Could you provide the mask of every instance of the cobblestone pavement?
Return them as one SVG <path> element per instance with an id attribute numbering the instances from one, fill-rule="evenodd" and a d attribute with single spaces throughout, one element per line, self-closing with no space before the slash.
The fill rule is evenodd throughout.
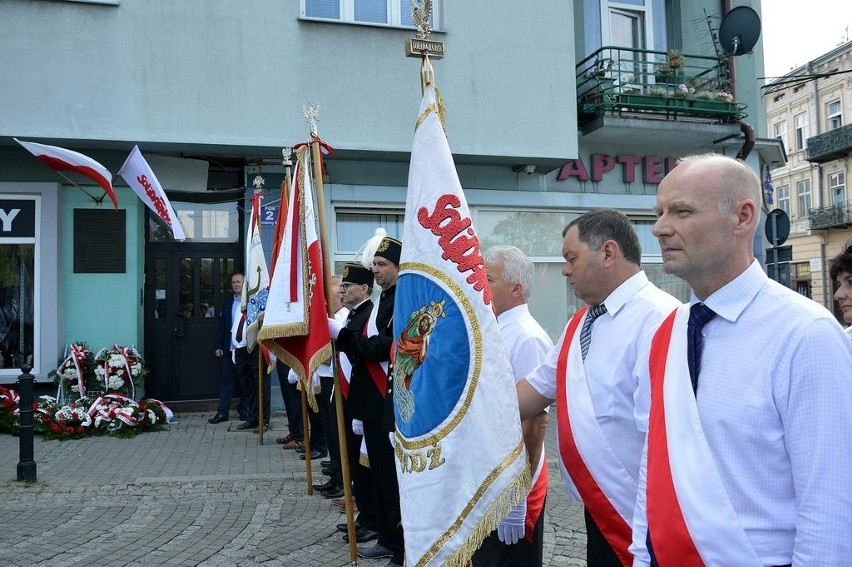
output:
<path id="1" fill-rule="evenodd" d="M 167 431 L 147 433 L 125 440 L 106 437 L 45 442 L 37 435 L 35 441 L 38 483 L 16 482 L 19 438 L 0 434 L 0 488 L 4 498 L 0 513 L 0 566 L 110 566 L 133 565 L 209 566 L 350 566 L 348 548 L 334 526 L 346 520 L 337 508 L 317 494 L 307 496 L 305 463 L 292 451 L 283 451 L 273 440 L 287 431 L 285 415 L 273 413 L 272 430 L 265 435 L 265 445 L 258 444 L 258 434 L 234 431 L 237 421 L 209 426 L 206 414 L 182 413 Z M 566 498 L 556 465 L 555 423 L 550 424 L 546 447 L 550 458 L 550 484 L 546 513 L 544 565 L 555 567 L 585 565 L 585 535 L 581 507 Z M 360 566 L 385 566 L 381 560 L 358 560 Z M 323 482 L 318 461 L 314 461 L 314 482 Z"/>

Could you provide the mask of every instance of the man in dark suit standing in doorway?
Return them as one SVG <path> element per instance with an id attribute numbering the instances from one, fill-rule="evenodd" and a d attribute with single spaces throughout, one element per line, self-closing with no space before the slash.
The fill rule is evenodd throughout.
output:
<path id="1" fill-rule="evenodd" d="M 220 402 L 216 413 L 208 422 L 212 424 L 218 424 L 229 420 L 229 413 L 234 391 L 234 385 L 237 380 L 237 374 L 233 354 L 234 348 L 236 343 L 232 332 L 234 319 L 241 316 L 240 310 L 241 294 L 245 276 L 240 272 L 236 272 L 231 275 L 230 280 L 233 294 L 228 294 L 222 305 L 217 333 L 215 356 L 222 359 L 222 374 L 220 390 Z M 248 416 L 248 401 L 245 395 L 245 384 L 239 384 L 243 395 L 240 396 L 238 408 L 241 420 L 246 420 Z"/>

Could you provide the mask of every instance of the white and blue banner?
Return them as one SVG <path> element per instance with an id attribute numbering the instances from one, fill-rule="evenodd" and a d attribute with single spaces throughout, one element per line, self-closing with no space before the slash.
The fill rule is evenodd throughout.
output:
<path id="1" fill-rule="evenodd" d="M 530 472 L 522 438 L 514 378 L 493 310 L 483 259 L 439 115 L 435 88 L 428 86 L 422 101 L 412 150 L 401 261 L 394 311 L 393 394 L 396 422 L 395 449 L 405 540 L 405 556 L 408 567 L 432 565 L 465 566 L 481 543 L 514 506 L 526 497 L 530 483 Z"/>

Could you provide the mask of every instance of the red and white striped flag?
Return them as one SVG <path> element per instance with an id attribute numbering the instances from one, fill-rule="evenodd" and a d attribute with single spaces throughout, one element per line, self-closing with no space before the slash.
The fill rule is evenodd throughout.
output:
<path id="1" fill-rule="evenodd" d="M 331 356 L 330 338 L 328 333 L 327 312 L 324 290 L 322 258 L 316 230 L 310 169 L 310 154 L 308 146 L 304 146 L 299 152 L 295 174 L 290 192 L 286 228 L 274 269 L 262 325 L 258 335 L 258 341 L 294 370 L 302 382 L 312 408 L 317 408 L 311 380 L 316 368 Z"/>
<path id="2" fill-rule="evenodd" d="M 56 172 L 69 171 L 77 173 L 89 178 L 99 185 L 110 198 L 116 210 L 118 209 L 117 197 L 111 182 L 112 174 L 100 163 L 80 153 L 54 146 L 30 142 L 26 142 L 13 138 L 18 143 L 35 156 L 43 163 Z"/>
<path id="3" fill-rule="evenodd" d="M 175 239 L 182 241 L 185 240 L 185 235 L 182 227 L 161 185 L 153 171 L 142 155 L 137 145 L 135 146 L 118 173 L 127 183 L 140 199 L 172 229 Z"/>

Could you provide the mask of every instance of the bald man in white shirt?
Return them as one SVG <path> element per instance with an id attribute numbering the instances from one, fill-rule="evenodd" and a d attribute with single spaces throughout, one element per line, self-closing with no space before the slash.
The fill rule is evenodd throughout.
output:
<path id="1" fill-rule="evenodd" d="M 761 185 L 758 176 L 742 162 L 719 154 L 686 157 L 660 183 L 655 207 L 658 218 L 653 230 L 660 243 L 665 271 L 683 279 L 693 291 L 692 301 L 666 319 L 650 340 L 636 371 L 640 386 L 637 396 L 637 415 L 648 430 L 646 455 L 642 462 L 633 539 L 634 565 L 848 566 L 852 557 L 852 409 L 852 345 L 833 316 L 822 306 L 769 279 L 753 255 L 754 237 L 760 221 Z"/>

